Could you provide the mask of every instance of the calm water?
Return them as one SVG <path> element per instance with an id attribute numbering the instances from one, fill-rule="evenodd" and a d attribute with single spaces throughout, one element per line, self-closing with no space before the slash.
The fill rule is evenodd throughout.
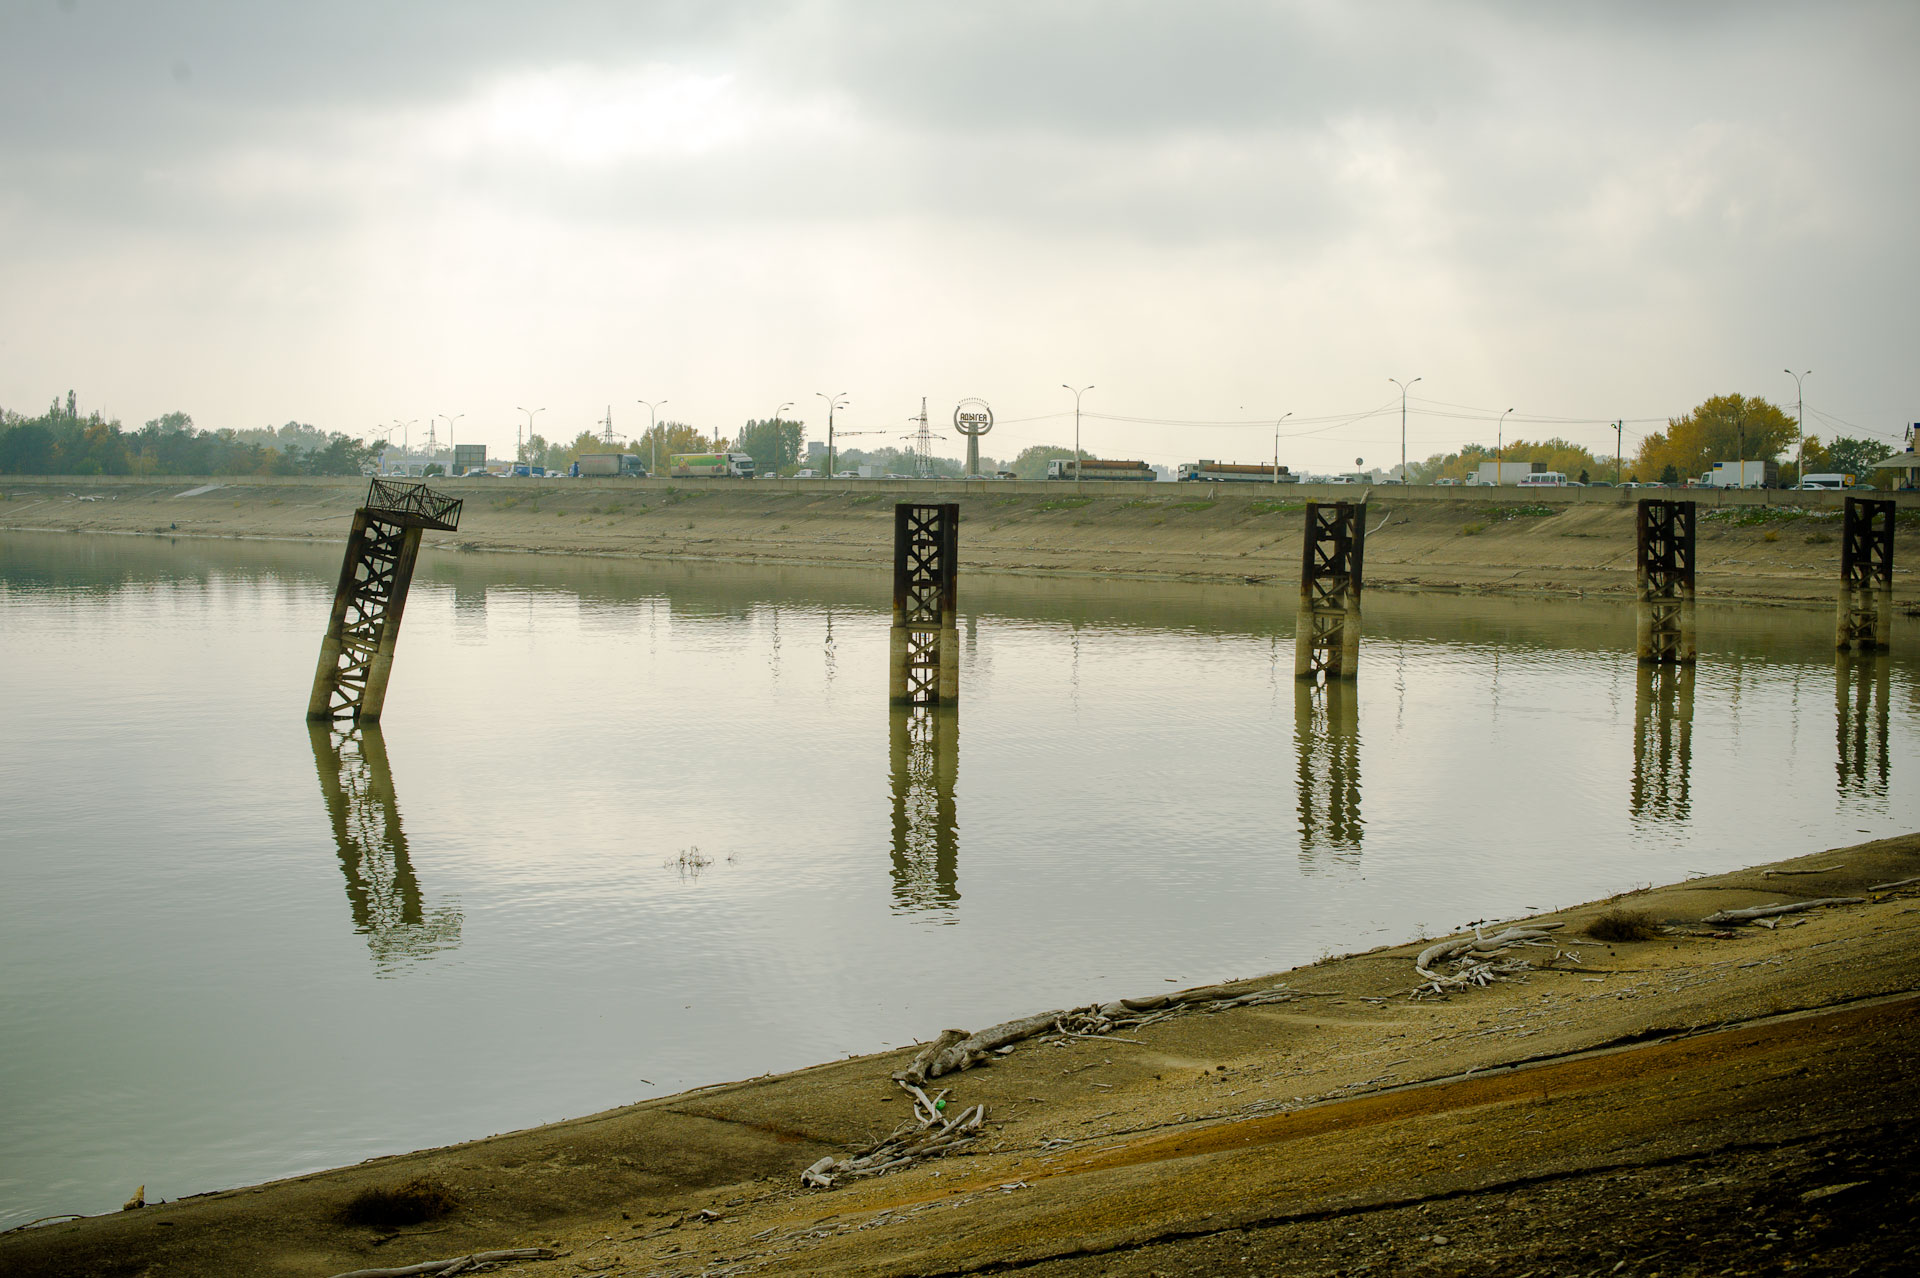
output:
<path id="1" fill-rule="evenodd" d="M 703 1083 L 797 1066 L 1048 1007 L 1260 972 L 1457 924 L 1916 828 L 1916 664 L 1903 654 L 1836 671 L 1826 611 L 1701 609 L 1701 662 L 1690 680 L 1649 681 L 1634 664 L 1626 605 L 1372 595 L 1358 688 L 1308 696 L 1292 680 L 1290 592 L 1028 579 L 962 579 L 964 704 L 957 715 L 915 720 L 885 705 L 887 574 L 462 555 L 422 560 L 381 733 L 310 732 L 302 714 L 340 552 L 329 548 L 9 535 L 0 541 L 0 641 L 7 695 L 0 765 L 0 1226 L 52 1212 L 112 1209 L 139 1183 L 167 1198 L 553 1120 Z"/>

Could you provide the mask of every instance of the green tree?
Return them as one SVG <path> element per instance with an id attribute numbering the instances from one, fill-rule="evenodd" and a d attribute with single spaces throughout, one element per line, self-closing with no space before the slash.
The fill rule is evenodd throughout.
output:
<path id="1" fill-rule="evenodd" d="M 660 473 L 665 474 L 673 454 L 704 453 L 723 450 L 728 444 L 724 438 L 710 439 L 693 426 L 683 422 L 670 420 L 661 422 L 634 440 L 628 449 L 641 457 L 651 471 L 655 466 L 655 457 L 657 452 L 657 467 Z"/>
<path id="2" fill-rule="evenodd" d="M 777 418 L 747 422 L 734 443 L 735 449 L 753 456 L 757 474 L 779 473 L 797 465 L 804 447 L 804 422 Z"/>
<path id="3" fill-rule="evenodd" d="M 1020 480 L 1045 480 L 1049 462 L 1056 460 L 1070 460 L 1076 455 L 1073 448 L 1050 445 L 1033 445 L 1021 451 L 1008 466 Z M 1079 454 L 1085 458 L 1096 458 L 1094 453 L 1084 450 Z"/>

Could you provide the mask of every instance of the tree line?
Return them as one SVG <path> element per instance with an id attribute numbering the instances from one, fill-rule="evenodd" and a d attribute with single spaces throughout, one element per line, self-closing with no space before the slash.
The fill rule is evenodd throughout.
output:
<path id="1" fill-rule="evenodd" d="M 200 430 L 186 412 L 170 412 L 132 431 L 96 411 L 81 415 L 73 390 L 62 400 L 56 399 L 45 413 L 33 417 L 0 408 L 0 473 L 83 475 L 286 475 L 349 476 L 370 471 L 377 450 L 346 435 L 291 421 L 277 428 Z"/>

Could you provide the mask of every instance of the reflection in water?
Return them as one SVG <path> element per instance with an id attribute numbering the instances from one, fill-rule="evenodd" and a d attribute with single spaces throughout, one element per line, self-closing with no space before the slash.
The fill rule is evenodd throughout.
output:
<path id="1" fill-rule="evenodd" d="M 409 858 L 383 738 L 377 725 L 352 725 L 350 721 L 313 721 L 309 725 L 318 775 L 342 867 L 356 932 L 366 936 L 371 955 L 384 976 L 407 960 L 424 958 L 459 945 L 462 917 L 457 907 L 441 906 L 428 915 Z"/>
<path id="2" fill-rule="evenodd" d="M 1330 849 L 1340 862 L 1355 863 L 1362 844 L 1364 823 L 1361 813 L 1360 746 L 1356 687 L 1352 681 L 1330 680 L 1320 686 L 1309 680 L 1295 681 L 1295 726 L 1298 761 L 1298 810 L 1302 869 L 1315 870 L 1315 854 Z"/>
<path id="3" fill-rule="evenodd" d="M 1642 664 L 1637 666 L 1633 764 L 1630 809 L 1634 818 L 1685 821 L 1690 813 L 1691 734 L 1694 704 L 1694 667 L 1689 664 Z"/>
<path id="4" fill-rule="evenodd" d="M 1837 788 L 1841 797 L 1870 797 L 1884 802 L 1888 795 L 1890 768 L 1889 743 L 1890 663 L 1884 655 L 1871 654 L 1853 655 L 1842 651 L 1835 663 L 1835 688 L 1837 761 Z"/>
<path id="5" fill-rule="evenodd" d="M 890 749 L 893 820 L 892 871 L 895 913 L 938 911 L 946 915 L 941 921 L 950 923 L 959 894 L 957 887 L 957 818 L 955 794 L 957 771 L 958 707 L 933 705 L 890 706 Z"/>

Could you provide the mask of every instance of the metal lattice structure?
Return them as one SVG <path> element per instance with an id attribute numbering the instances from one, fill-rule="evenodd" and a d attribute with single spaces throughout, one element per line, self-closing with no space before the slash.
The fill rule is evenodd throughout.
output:
<path id="1" fill-rule="evenodd" d="M 458 527 L 462 502 L 431 491 L 426 484 L 402 484 L 373 478 L 366 501 L 355 513 L 309 703 L 308 718 L 376 721 L 381 713 L 397 637 L 423 531 L 429 528 L 451 531 Z"/>
<path id="2" fill-rule="evenodd" d="M 1696 653 L 1694 614 L 1695 582 L 1695 502 L 1645 499 L 1638 501 L 1636 520 L 1637 654 L 1639 661 L 1656 664 L 1693 663 Z"/>
<path id="3" fill-rule="evenodd" d="M 896 912 L 952 911 L 960 896 L 957 885 L 958 827 L 955 794 L 957 771 L 957 715 L 952 707 L 917 705 L 891 708 L 890 743 L 892 815 L 891 867 L 893 907 Z"/>
<path id="4" fill-rule="evenodd" d="M 1356 677 L 1361 618 L 1366 506 L 1364 502 L 1307 503 L 1300 594 L 1296 631 L 1296 676 L 1305 679 L 1351 679 Z"/>
<path id="5" fill-rule="evenodd" d="M 1845 500 L 1841 557 L 1841 578 L 1836 635 L 1838 649 L 1860 652 L 1883 650 L 1890 647 L 1895 509 L 1894 500 L 1849 497 Z"/>
<path id="6" fill-rule="evenodd" d="M 1890 791 L 1891 758 L 1890 739 L 1890 664 L 1887 658 L 1876 656 L 1856 660 L 1844 652 L 1837 657 L 1835 682 L 1837 791 L 1842 799 L 1870 800 L 1883 810 Z"/>
<path id="7" fill-rule="evenodd" d="M 890 648 L 890 698 L 895 703 L 927 705 L 956 700 L 959 650 L 956 607 L 958 503 L 899 503 L 895 509 L 895 561 L 893 623 Z"/>

